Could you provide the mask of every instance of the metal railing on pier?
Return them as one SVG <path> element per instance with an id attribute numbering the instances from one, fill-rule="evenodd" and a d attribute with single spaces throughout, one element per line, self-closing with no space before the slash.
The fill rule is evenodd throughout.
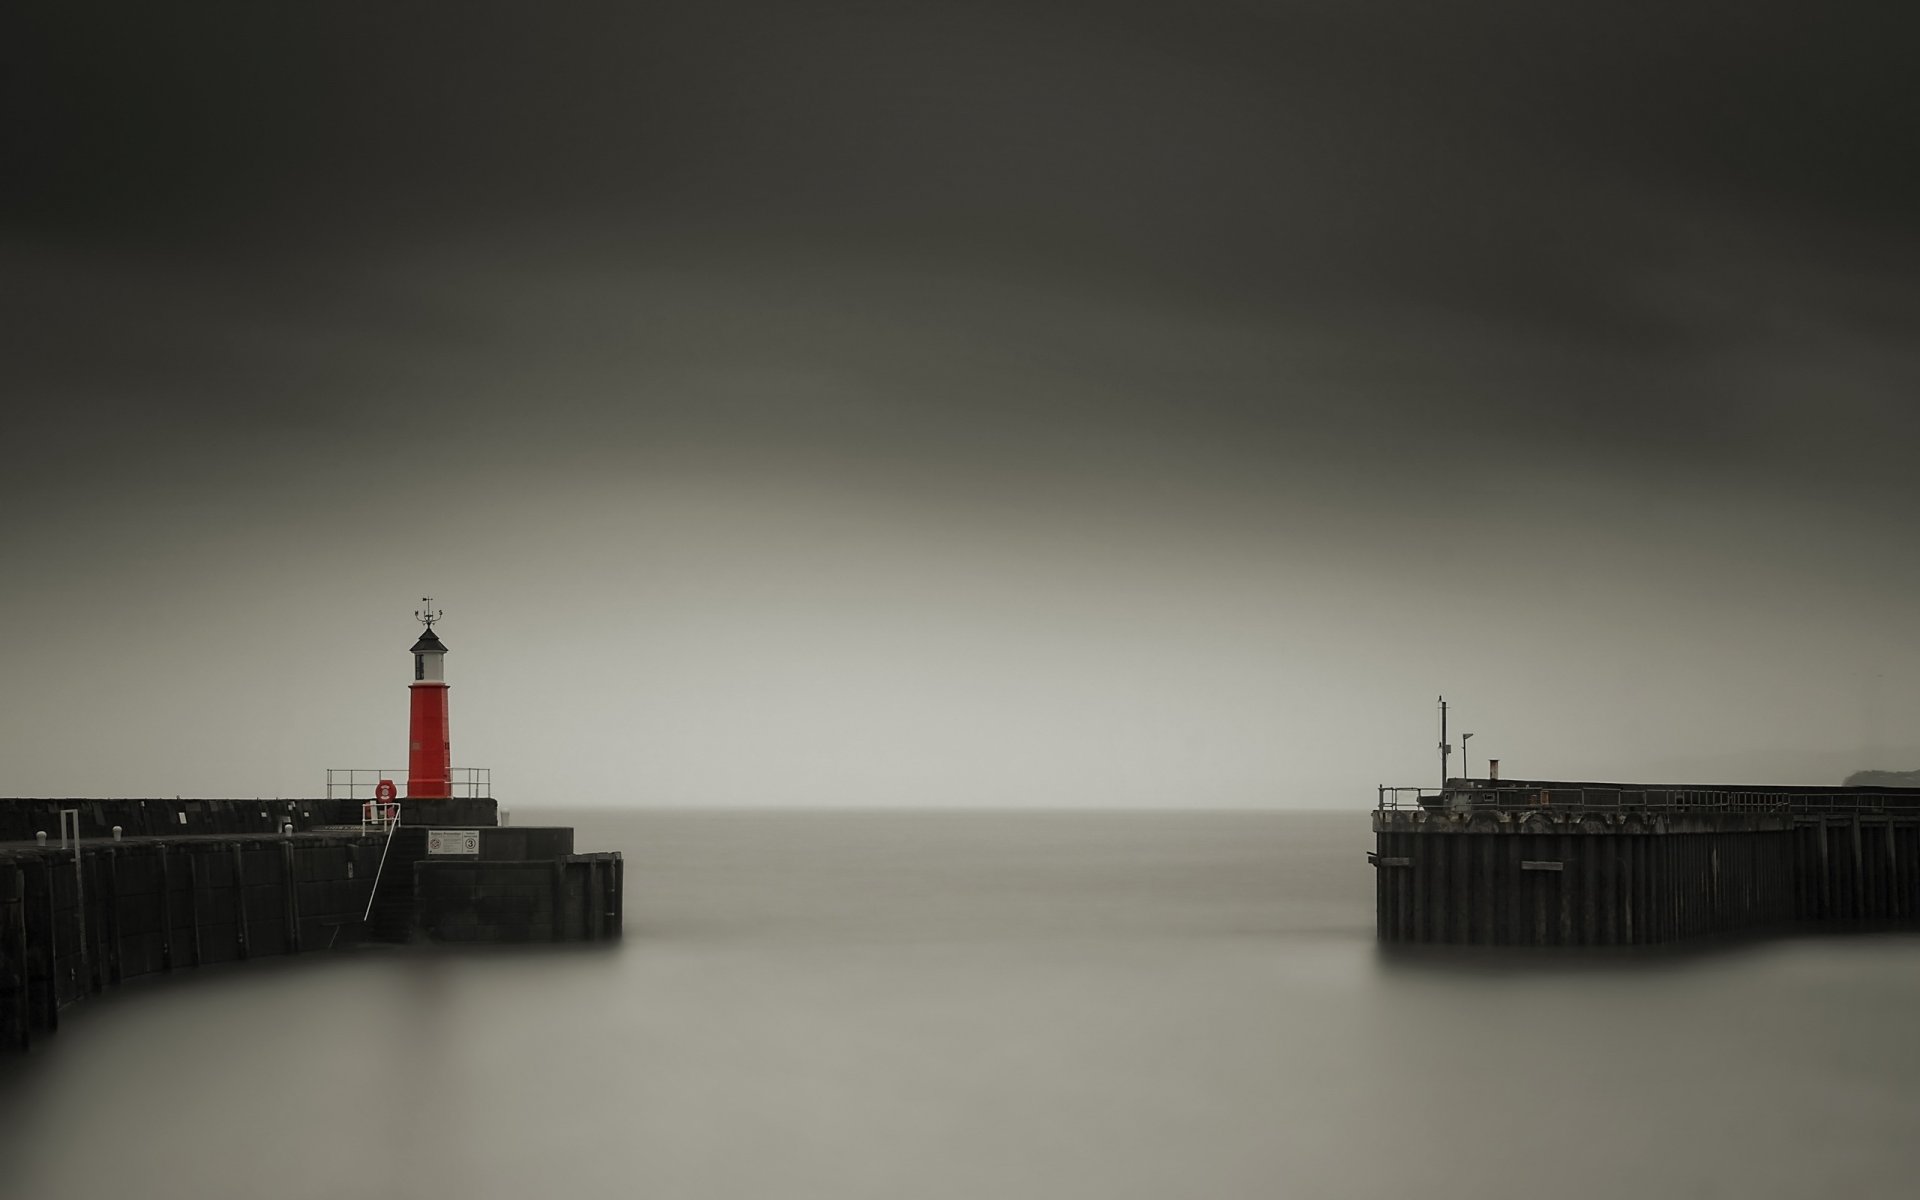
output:
<path id="1" fill-rule="evenodd" d="M 408 773 L 405 769 L 331 768 L 326 771 L 326 795 L 331 799 L 364 800 L 378 799 L 376 790 L 382 780 L 392 781 L 399 795 L 405 796 Z M 450 792 L 453 797 L 481 799 L 492 798 L 490 768 L 468 768 L 450 769 Z"/>
<path id="2" fill-rule="evenodd" d="M 1651 814 L 1734 813 L 1803 816 L 1885 813 L 1920 814 L 1920 789 L 1787 787 L 1775 788 L 1733 788 L 1464 779 L 1451 781 L 1444 789 L 1379 786 L 1377 808 L 1383 811 L 1422 809 L 1447 812 L 1507 811 L 1541 809 L 1578 813 L 1647 813 Z"/>
<path id="3" fill-rule="evenodd" d="M 1379 794 L 1377 808 L 1382 810 L 1413 809 L 1433 806 L 1443 794 L 1442 789 L 1415 787 L 1400 787 L 1381 784 L 1377 789 Z"/>

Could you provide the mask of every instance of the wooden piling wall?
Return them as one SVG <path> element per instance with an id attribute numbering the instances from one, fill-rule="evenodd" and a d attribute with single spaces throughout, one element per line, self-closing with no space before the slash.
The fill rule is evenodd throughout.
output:
<path id="1" fill-rule="evenodd" d="M 1614 946 L 1659 944 L 1707 934 L 1761 930 L 1803 921 L 1862 925 L 1908 923 L 1920 918 L 1920 815 L 1862 814 L 1808 818 L 1703 815 L 1671 820 L 1581 820 L 1537 814 L 1480 815 L 1466 821 L 1428 813 L 1383 812 L 1376 815 L 1377 928 L 1380 940 L 1392 942 L 1535 946 Z"/>
<path id="2" fill-rule="evenodd" d="M 360 940 L 361 918 L 378 867 L 381 844 L 372 838 L 303 834 L 290 837 L 248 836 L 86 842 L 77 869 L 72 849 L 55 846 L 14 849 L 0 855 L 0 1046 L 24 1046 L 30 1035 L 57 1028 L 60 1008 L 126 980 L 185 967 L 349 945 Z"/>
<path id="3" fill-rule="evenodd" d="M 491 798 L 434 799 L 403 804 L 398 825 L 384 835 L 360 825 L 366 808 L 354 800 L 0 798 L 0 1049 L 24 1047 L 32 1034 L 54 1030 L 64 1006 L 123 981 L 183 967 L 346 947 L 366 941 L 568 941 L 617 939 L 621 934 L 624 874 L 620 853 L 573 854 L 573 829 L 559 826 L 501 826 Z M 80 853 L 62 839 L 78 831 Z M 434 838 L 434 830 L 457 832 L 458 838 Z"/>
<path id="4" fill-rule="evenodd" d="M 1806 920 L 1875 924 L 1912 922 L 1920 918 L 1920 818 L 1878 814 L 1859 814 L 1807 821 L 1796 830 L 1794 853 L 1796 866 L 1795 913 Z"/>

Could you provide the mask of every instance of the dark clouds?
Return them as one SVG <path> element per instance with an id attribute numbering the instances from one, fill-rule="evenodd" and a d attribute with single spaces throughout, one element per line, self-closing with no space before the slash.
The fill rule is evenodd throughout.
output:
<path id="1" fill-rule="evenodd" d="M 586 230 L 596 252 L 642 265 L 679 241 L 775 257 L 791 246 L 933 266 L 958 260 L 1018 283 L 1144 288 L 1175 309 L 1218 309 L 1411 334 L 1417 370 L 1419 334 L 1488 331 L 1606 373 L 1620 359 L 1672 370 L 1738 339 L 1773 339 L 1810 291 L 1826 317 L 1897 335 L 1912 304 L 1914 185 L 1899 153 L 1920 128 L 1895 33 L 1855 14 L 1823 18 L 1802 6 L 1696 5 L 1627 14 L 1612 6 L 1347 4 L 1079 5 L 471 5 L 275 6 L 47 6 L 21 15 L 7 152 L 17 181 L 4 200 L 17 239 L 165 250 L 191 260 L 157 269 L 226 284 L 242 303 L 325 304 L 330 286 L 312 262 L 367 261 L 440 237 L 477 256 Z M 1690 401 L 1618 387 L 1611 406 L 1664 409 Z M 1710 415 L 1739 409 L 1731 395 L 1708 403 Z"/>
<path id="2" fill-rule="evenodd" d="M 1857 13 L 1823 16 L 1798 5 L 1686 5 L 1626 14 L 1609 5 L 1468 4 L 952 5 L 614 4 L 345 5 L 206 5 L 187 13 L 68 4 L 25 13 L 14 45 L 12 159 L 33 187 L 10 191 L 9 205 L 45 219 L 245 227 L 296 214 L 322 230 L 338 222 L 479 221 L 571 203 L 628 217 L 738 218 L 898 237 L 1072 236 L 1223 272 L 1234 255 L 1258 275 L 1308 251 L 1298 219 L 1351 255 L 1373 240 L 1383 266 L 1403 260 L 1413 274 L 1502 248 L 1642 246 L 1632 194 L 1726 210 L 1900 226 L 1917 195 L 1898 153 L 1920 128 L 1896 30 Z"/>

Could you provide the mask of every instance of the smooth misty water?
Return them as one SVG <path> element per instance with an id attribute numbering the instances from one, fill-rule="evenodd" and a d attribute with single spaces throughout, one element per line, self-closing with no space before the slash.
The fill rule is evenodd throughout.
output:
<path id="1" fill-rule="evenodd" d="M 578 824 L 582 848 L 621 847 L 628 856 L 628 938 L 610 947 L 439 954 L 376 950 L 187 973 L 71 1009 L 62 1031 L 25 1059 L 0 1062 L 0 1191 L 32 1199 L 133 1197 L 768 1197 L 1788 1197 L 1920 1195 L 1920 939 L 1888 936 L 1785 940 L 1656 959 L 1381 954 L 1374 946 L 1365 814 L 538 814 L 520 820 Z"/>

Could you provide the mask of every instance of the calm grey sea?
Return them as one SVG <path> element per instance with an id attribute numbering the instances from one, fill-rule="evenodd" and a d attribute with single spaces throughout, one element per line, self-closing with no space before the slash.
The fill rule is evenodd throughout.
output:
<path id="1" fill-rule="evenodd" d="M 377 950 L 187 973 L 71 1009 L 61 1032 L 24 1059 L 0 1060 L 0 1191 L 32 1200 L 226 1197 L 715 1198 L 1624 1197 L 1920 1196 L 1920 939 L 1892 935 L 1776 940 L 1659 957 L 1383 955 L 1374 944 L 1366 814 L 520 812 L 518 823 L 576 823 L 582 849 L 621 848 L 628 858 L 627 938 L 617 946 L 462 954 Z"/>

